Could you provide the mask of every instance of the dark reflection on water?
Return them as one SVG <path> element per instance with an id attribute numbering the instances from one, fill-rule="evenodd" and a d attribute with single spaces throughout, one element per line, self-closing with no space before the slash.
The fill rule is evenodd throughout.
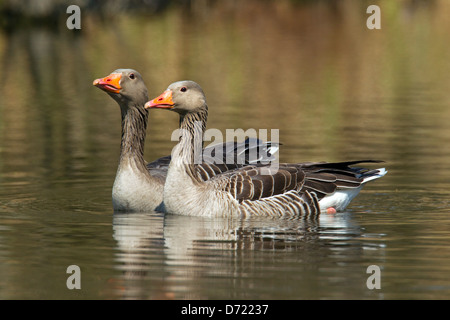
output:
<path id="1" fill-rule="evenodd" d="M 382 30 L 371 31 L 366 28 L 366 1 L 293 2 L 291 1 L 213 1 L 208 6 L 172 7 L 149 14 L 83 14 L 82 31 L 74 33 L 62 26 L 24 24 L 0 32 L 0 57 L 2 69 L 0 88 L 0 298 L 51 299 L 225 299 L 229 298 L 308 299 L 448 299 L 450 295 L 449 205 L 450 193 L 450 105 L 449 22 L 450 4 L 446 1 L 381 1 Z M 316 221 L 272 219 L 203 219 L 154 214 L 112 215 L 111 196 L 120 143 L 120 112 L 115 102 L 91 84 L 93 80 L 124 66 L 140 70 L 153 97 L 173 81 L 188 78 L 198 81 L 206 91 L 210 108 L 209 128 L 280 129 L 280 161 L 333 161 L 364 158 L 384 159 L 390 174 L 366 187 L 345 213 L 323 215 Z M 145 155 L 146 160 L 169 154 L 174 143 L 169 140 L 178 118 L 170 112 L 151 112 Z M 66 289 L 66 268 L 75 263 L 82 269 L 82 291 Z M 372 264 L 381 267 L 381 290 L 371 290 L 366 287 L 367 267 Z"/>

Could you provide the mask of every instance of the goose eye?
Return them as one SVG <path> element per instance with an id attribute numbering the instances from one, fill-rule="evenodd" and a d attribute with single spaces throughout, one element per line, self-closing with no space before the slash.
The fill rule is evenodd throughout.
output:
<path id="1" fill-rule="evenodd" d="M 130 79 L 135 79 L 135 77 L 134 73 L 131 73 L 129 76 Z"/>
<path id="2" fill-rule="evenodd" d="M 183 87 L 179 90 L 182 92 L 186 92 L 187 90 L 187 88 L 185 87 Z"/>

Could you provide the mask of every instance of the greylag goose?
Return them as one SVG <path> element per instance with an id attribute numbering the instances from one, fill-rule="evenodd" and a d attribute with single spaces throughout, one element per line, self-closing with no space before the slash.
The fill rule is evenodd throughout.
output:
<path id="1" fill-rule="evenodd" d="M 122 122 L 122 136 L 119 163 L 112 191 L 112 199 L 114 211 L 139 212 L 156 210 L 163 201 L 163 188 L 171 156 L 166 156 L 149 163 L 144 160 L 144 147 L 148 117 L 148 110 L 143 107 L 148 100 L 148 93 L 147 88 L 140 73 L 132 69 L 117 69 L 106 77 L 94 80 L 93 85 L 108 93 L 120 106 Z M 243 143 L 230 145 L 230 143 L 209 146 L 203 150 L 211 158 L 203 157 L 203 163 L 197 167 L 200 179 L 206 180 L 219 173 L 247 164 L 274 160 L 273 154 L 278 150 L 277 144 L 268 142 L 264 143 L 258 139 L 248 139 Z M 231 155 L 234 162 L 226 161 L 222 164 L 214 164 L 212 156 L 218 149 L 227 161 Z M 250 159 L 247 155 L 254 148 L 258 149 L 260 158 Z"/>
<path id="2" fill-rule="evenodd" d="M 331 163 L 312 163 L 280 164 L 278 169 L 268 165 L 250 165 L 216 175 L 207 181 L 202 181 L 196 173 L 193 155 L 196 141 L 200 141 L 198 137 L 202 135 L 206 125 L 208 110 L 205 94 L 200 86 L 192 81 L 180 81 L 172 84 L 161 95 L 145 104 L 145 108 L 160 108 L 175 111 L 180 115 L 182 134 L 178 144 L 173 148 L 164 190 L 164 204 L 167 212 L 184 215 L 209 216 L 238 216 L 259 215 L 274 216 L 291 215 L 308 217 L 317 217 L 321 211 L 335 212 L 344 210 L 366 182 L 382 177 L 386 172 L 385 168 L 372 170 L 350 166 L 363 162 L 379 162 L 373 160 Z"/>

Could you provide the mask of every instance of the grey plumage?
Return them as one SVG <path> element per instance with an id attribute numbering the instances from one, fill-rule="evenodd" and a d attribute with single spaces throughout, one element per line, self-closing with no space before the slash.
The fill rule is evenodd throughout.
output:
<path id="1" fill-rule="evenodd" d="M 208 109 L 205 96 L 199 85 L 191 81 L 180 81 L 170 85 L 163 95 L 147 103 L 145 108 L 163 108 L 178 112 L 183 117 L 180 125 L 183 133 L 178 144 L 174 147 L 164 190 L 164 202 L 166 210 L 172 213 L 188 215 L 213 216 L 252 215 L 293 215 L 307 217 L 316 217 L 329 206 L 342 210 L 360 190 L 363 183 L 382 176 L 387 172 L 383 169 L 372 170 L 351 166 L 364 162 L 379 162 L 374 160 L 331 163 L 313 163 L 279 164 L 277 171 L 270 165 L 255 164 L 237 168 L 223 172 L 212 166 L 205 168 L 197 175 L 193 156 L 197 136 L 202 135 L 206 125 Z M 206 181 L 201 180 L 203 176 L 211 177 Z M 341 190 L 349 190 L 348 195 Z"/>
<path id="2" fill-rule="evenodd" d="M 117 69 L 108 76 L 94 81 L 94 85 L 106 92 L 119 104 L 121 112 L 121 148 L 118 167 L 112 191 L 112 196 L 114 211 L 151 211 L 156 209 L 161 203 L 163 199 L 163 186 L 165 182 L 169 165 L 171 160 L 171 156 L 166 156 L 147 163 L 144 158 L 144 148 L 149 112 L 143 107 L 148 98 L 148 92 L 143 79 L 138 71 L 131 69 Z M 216 165 L 206 156 L 204 161 L 197 166 L 193 172 L 200 180 L 208 180 L 213 176 L 252 162 L 245 158 L 243 163 L 237 161 Z M 238 160 L 238 152 L 248 151 L 249 147 L 267 149 L 268 145 L 260 140 L 255 139 L 250 141 L 237 144 L 232 149 L 227 145 L 218 145 L 205 148 L 203 152 L 208 155 L 212 155 L 212 150 L 223 149 L 224 161 L 227 156 Z M 257 161 L 266 160 L 274 156 L 268 154 Z M 180 119 L 184 119 L 181 114 Z"/>

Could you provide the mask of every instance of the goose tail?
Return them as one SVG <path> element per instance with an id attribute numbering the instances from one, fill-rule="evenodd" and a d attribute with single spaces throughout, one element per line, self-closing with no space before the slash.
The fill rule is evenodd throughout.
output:
<path id="1" fill-rule="evenodd" d="M 363 178 L 363 180 L 362 184 L 364 184 L 368 182 L 382 177 L 387 174 L 388 171 L 384 168 L 380 168 L 372 170 L 371 170 L 362 174 L 361 174 L 360 178 Z"/>

